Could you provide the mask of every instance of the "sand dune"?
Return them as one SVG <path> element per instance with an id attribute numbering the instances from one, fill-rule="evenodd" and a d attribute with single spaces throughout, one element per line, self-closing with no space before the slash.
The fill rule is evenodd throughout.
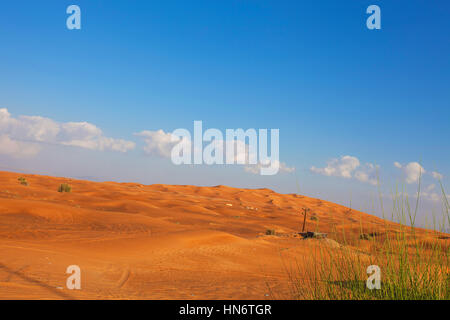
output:
<path id="1" fill-rule="evenodd" d="M 280 195 L 268 189 L 248 190 L 222 186 L 210 187 L 151 185 L 108 182 L 103 183 L 6 172 L 0 172 L 0 299 L 245 299 L 271 299 L 275 291 L 280 296 L 289 296 L 288 278 L 285 270 L 286 262 L 300 259 L 308 255 L 316 240 L 307 242 L 295 236 L 303 223 L 302 208 L 311 208 L 311 214 L 307 221 L 308 229 L 327 233 L 337 242 L 327 240 L 328 245 L 339 245 L 339 236 L 333 237 L 334 231 L 343 229 L 356 236 L 360 231 L 384 233 L 386 229 L 396 230 L 397 225 L 367 214 L 322 200 L 296 195 Z M 82 272 L 82 290 L 68 290 L 65 286 L 67 277 L 66 268 L 70 265 L 79 265 Z M 69 183 L 72 187 L 72 193 L 60 193 L 56 190 L 61 183 Z M 21 185 L 17 179 L 21 176 L 27 179 L 29 186 Z M 274 230 L 278 235 L 265 235 L 268 229 Z M 429 236 L 425 230 L 418 230 L 424 237 Z"/>

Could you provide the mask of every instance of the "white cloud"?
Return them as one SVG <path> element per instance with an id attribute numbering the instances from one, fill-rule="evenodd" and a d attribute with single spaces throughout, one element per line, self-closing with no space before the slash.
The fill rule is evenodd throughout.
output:
<path id="1" fill-rule="evenodd" d="M 79 140 L 64 141 L 60 143 L 64 145 L 80 147 L 93 150 L 105 151 L 106 150 L 121 152 L 126 152 L 135 148 L 135 143 L 133 142 L 120 139 L 116 139 L 104 137 L 97 137 L 93 139 Z"/>
<path id="2" fill-rule="evenodd" d="M 281 172 L 284 172 L 291 173 L 295 171 L 295 167 L 288 167 L 284 162 L 280 162 L 280 167 L 279 167 Z"/>
<path id="3" fill-rule="evenodd" d="M 6 155 L 18 158 L 28 157 L 36 155 L 40 150 L 39 146 L 35 144 L 17 141 L 12 139 L 8 136 L 3 134 L 4 135 L 0 135 L 0 154 Z"/>
<path id="4" fill-rule="evenodd" d="M 340 158 L 334 158 L 327 162 L 327 166 L 323 168 L 318 168 L 314 166 L 310 167 L 311 172 L 327 176 L 333 176 L 345 178 L 347 179 L 354 178 L 361 182 L 368 183 L 373 185 L 377 185 L 377 178 L 376 174 L 379 167 L 372 164 L 368 163 L 361 165 L 359 159 L 352 156 L 347 155 Z"/>
<path id="5" fill-rule="evenodd" d="M 422 200 L 424 200 L 432 202 L 440 202 L 444 200 L 444 194 L 438 191 L 435 191 L 436 187 L 435 183 L 427 186 L 424 190 L 420 192 L 419 197 Z M 399 199 L 416 198 L 417 200 L 418 193 L 413 191 L 409 193 L 403 190 L 404 191 L 399 191 L 399 193 L 394 195 L 386 195 L 386 198 L 389 198 L 390 200 L 395 199 L 397 202 Z M 450 196 L 446 194 L 447 198 Z"/>
<path id="6" fill-rule="evenodd" d="M 426 170 L 417 162 L 411 162 L 406 165 L 402 165 L 395 161 L 394 166 L 395 166 L 403 171 L 404 176 L 407 183 L 410 184 L 418 182 L 421 175 L 425 174 Z"/>
<path id="7" fill-rule="evenodd" d="M 411 162 L 405 165 L 403 165 L 397 162 L 394 162 L 394 166 L 402 170 L 406 182 L 410 184 L 418 182 L 419 179 L 421 175 L 424 175 L 427 171 L 417 162 Z M 443 175 L 438 172 L 434 171 L 429 174 L 434 178 L 438 180 L 442 180 L 443 179 Z"/>
<path id="8" fill-rule="evenodd" d="M 201 148 L 197 149 L 187 136 L 182 138 L 171 133 L 167 133 L 160 129 L 156 131 L 145 130 L 134 134 L 143 138 L 145 143 L 144 152 L 150 155 L 157 156 L 170 159 L 172 155 L 172 150 L 174 146 L 182 142 L 182 150 L 190 149 L 193 156 L 196 151 L 201 153 L 206 151 L 206 155 L 202 154 L 204 164 L 212 160 L 211 164 L 217 163 L 213 159 L 205 160 L 209 155 L 206 150 L 207 146 L 212 150 L 222 150 L 220 159 L 217 159 L 223 164 L 230 160 L 233 163 L 245 165 L 244 170 L 249 173 L 257 174 L 261 174 L 262 169 L 278 168 L 277 172 L 293 172 L 296 168 L 289 167 L 284 163 L 277 160 L 268 159 L 267 164 L 259 162 L 256 164 L 249 164 L 257 162 L 257 154 L 256 150 L 252 150 L 248 144 L 240 140 L 232 140 L 214 139 L 210 142 L 203 142 L 203 151 Z M 234 150 L 233 154 L 228 160 L 227 153 L 229 150 Z"/>
<path id="9" fill-rule="evenodd" d="M 327 162 L 327 167 L 321 168 L 317 168 L 313 166 L 309 169 L 313 172 L 327 176 L 334 176 L 346 178 L 351 178 L 353 172 L 356 168 L 360 166 L 360 162 L 357 157 L 348 156 L 343 156 L 339 159 L 335 158 Z"/>
<path id="10" fill-rule="evenodd" d="M 442 200 L 443 200 L 442 195 L 439 194 L 435 192 L 422 192 L 421 191 L 420 196 L 427 200 L 434 202 L 438 202 Z"/>
<path id="11" fill-rule="evenodd" d="M 171 158 L 172 148 L 181 141 L 182 138 L 171 133 L 165 133 L 161 128 L 160 130 L 154 131 L 145 130 L 135 134 L 135 135 L 143 138 L 145 142 L 144 150 L 146 154 L 159 156 L 165 158 Z M 249 145 L 242 141 L 238 140 L 227 141 L 214 139 L 212 142 L 203 143 L 203 148 L 206 145 L 210 145 L 215 148 L 223 150 L 224 157 L 226 157 L 226 150 L 230 149 L 234 149 L 234 160 L 236 163 L 239 159 L 248 164 L 250 157 L 256 157 L 256 154 L 250 152 Z M 183 140 L 185 150 L 190 148 L 193 155 L 195 151 L 202 152 L 202 149 L 193 149 L 193 143 L 185 136 Z"/>
<path id="12" fill-rule="evenodd" d="M 368 183 L 373 185 L 377 185 L 378 184 L 377 173 L 379 166 L 374 165 L 370 163 L 366 163 L 362 168 L 356 171 L 354 175 L 356 179 L 362 182 Z"/>
<path id="13" fill-rule="evenodd" d="M 173 146 L 180 142 L 181 138 L 173 135 L 172 133 L 166 133 L 161 129 L 157 131 L 153 131 L 145 130 L 135 134 L 135 135 L 143 138 L 146 144 L 144 147 L 144 152 L 150 155 L 155 155 L 166 158 L 170 158 Z M 187 139 L 183 139 L 190 146 L 191 143 Z"/>
<path id="14" fill-rule="evenodd" d="M 245 172 L 251 173 L 254 174 L 259 174 L 260 170 L 261 167 L 263 167 L 259 164 L 256 165 L 249 166 L 245 166 L 244 168 Z"/>
<path id="15" fill-rule="evenodd" d="M 434 178 L 438 180 L 442 180 L 443 179 L 443 175 L 435 171 L 431 172 L 431 174 L 433 177 Z"/>
<path id="16" fill-rule="evenodd" d="M 257 153 L 251 151 L 249 145 L 243 141 L 239 140 L 231 140 L 215 139 L 211 142 L 207 142 L 206 144 L 209 145 L 215 149 L 222 150 L 224 158 L 224 162 L 228 161 L 227 151 L 231 151 L 233 153 L 230 153 L 230 160 L 240 164 L 248 164 L 252 161 L 257 162 Z M 231 154 L 233 154 L 233 157 L 231 157 Z"/>
<path id="17" fill-rule="evenodd" d="M 15 150 L 11 155 L 33 155 L 38 152 L 35 143 L 45 143 L 80 147 L 99 151 L 107 150 L 125 152 L 134 149 L 136 143 L 120 139 L 114 139 L 103 135 L 101 129 L 90 123 L 86 122 L 74 122 L 60 123 L 48 118 L 37 116 L 20 116 L 16 118 L 12 117 L 6 108 L 0 108 L 0 134 L 3 135 L 3 141 L 5 145 L 8 141 L 9 150 Z M 16 148 L 24 148 L 29 151 L 25 151 Z M 30 143 L 34 143 L 32 148 Z M 12 147 L 14 143 L 15 147 Z"/>
<path id="18" fill-rule="evenodd" d="M 280 172 L 291 173 L 295 171 L 295 167 L 287 167 L 286 163 L 275 160 L 270 164 L 270 166 L 274 167 L 279 167 L 278 172 Z M 267 166 L 260 163 L 259 163 L 255 165 L 248 165 L 244 167 L 245 172 L 251 173 L 254 174 L 260 174 L 262 168 L 270 167 L 269 166 L 268 164 Z"/>
<path id="19" fill-rule="evenodd" d="M 406 176 L 406 182 L 410 184 L 413 183 L 418 182 L 420 176 L 426 172 L 425 170 L 419 163 L 415 162 L 410 162 L 412 163 L 409 163 L 403 168 Z"/>
<path id="20" fill-rule="evenodd" d="M 421 197 L 427 200 L 435 202 L 442 200 L 442 195 L 434 191 L 436 187 L 436 185 L 434 184 L 429 184 L 425 189 L 425 191 L 422 191 L 420 194 Z M 416 195 L 415 195 L 416 197 L 418 196 Z"/>
<path id="21" fill-rule="evenodd" d="M 86 122 L 70 122 L 61 124 L 62 132 L 66 136 L 62 137 L 66 139 L 83 140 L 89 140 L 102 135 L 102 133 L 100 129 L 94 125 Z"/>

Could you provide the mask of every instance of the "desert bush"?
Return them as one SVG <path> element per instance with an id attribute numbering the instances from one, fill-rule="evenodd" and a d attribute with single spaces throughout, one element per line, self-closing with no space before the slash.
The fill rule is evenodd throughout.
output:
<path id="1" fill-rule="evenodd" d="M 271 229 L 267 229 L 266 231 L 266 235 L 275 235 L 276 234 L 275 230 Z"/>
<path id="2" fill-rule="evenodd" d="M 19 177 L 18 180 L 20 183 L 21 184 L 27 186 L 28 186 L 28 184 L 27 180 L 23 177 Z"/>
<path id="3" fill-rule="evenodd" d="M 70 193 L 72 189 L 70 185 L 65 183 L 61 184 L 58 188 L 58 192 L 62 192 L 60 193 L 66 192 Z"/>

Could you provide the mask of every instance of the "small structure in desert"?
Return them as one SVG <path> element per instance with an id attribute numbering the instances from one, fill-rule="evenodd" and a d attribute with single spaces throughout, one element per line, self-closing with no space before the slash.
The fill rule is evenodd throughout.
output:
<path id="1" fill-rule="evenodd" d="M 304 239 L 309 238 L 313 238 L 320 239 L 327 238 L 327 233 L 321 233 L 317 232 L 305 231 L 307 214 L 310 210 L 309 208 L 303 208 L 303 213 L 304 217 L 302 229 L 302 232 L 299 233 Z"/>

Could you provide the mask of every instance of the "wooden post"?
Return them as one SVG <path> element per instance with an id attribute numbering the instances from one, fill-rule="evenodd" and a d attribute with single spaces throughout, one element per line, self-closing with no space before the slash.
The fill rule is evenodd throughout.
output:
<path id="1" fill-rule="evenodd" d="M 307 208 L 303 208 L 304 214 L 303 212 L 304 216 L 304 220 L 303 223 L 302 232 L 306 231 L 305 230 L 306 220 L 307 215 L 307 211 L 309 211 L 309 209 Z"/>

